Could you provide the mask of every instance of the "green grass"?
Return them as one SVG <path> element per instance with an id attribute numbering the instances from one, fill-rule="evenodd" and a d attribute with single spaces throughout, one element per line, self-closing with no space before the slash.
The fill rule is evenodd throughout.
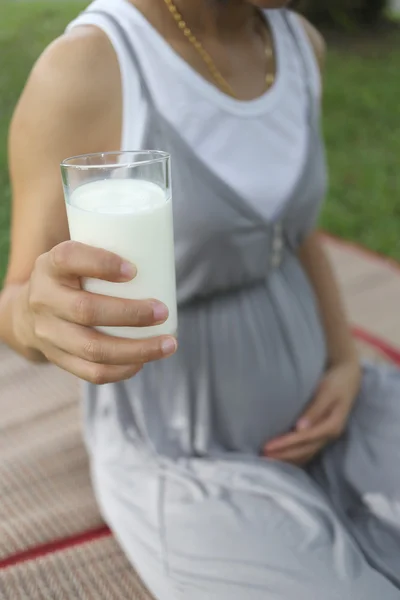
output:
<path id="1" fill-rule="evenodd" d="M 322 224 L 324 228 L 335 234 L 360 243 L 374 250 L 400 260 L 400 179 L 399 172 L 400 150 L 400 80 L 397 67 L 400 63 L 400 32 L 390 34 L 386 41 L 374 40 L 332 50 L 328 58 L 325 88 L 325 106 L 324 125 L 330 168 L 330 191 L 323 215 Z"/>
<path id="2" fill-rule="evenodd" d="M 330 232 L 365 245 L 372 249 L 400 260 L 400 178 L 398 174 L 400 157 L 400 79 L 398 75 L 400 60 L 400 33 L 394 32 L 388 35 L 359 40 L 351 44 L 336 44 L 329 56 L 326 70 L 324 123 L 331 174 L 331 186 L 321 225 Z M 6 143 L 8 124 L 15 104 L 32 64 L 41 51 L 84 6 L 84 2 L 57 0 L 42 2 L 22 2 L 0 0 L 0 278 L 1 282 L 7 259 L 10 195 L 7 171 Z"/>
<path id="3" fill-rule="evenodd" d="M 84 8 L 86 2 L 71 0 L 56 0 L 43 2 L 39 1 L 23 2 L 12 0 L 0 0 L 0 285 L 4 274 L 7 260 L 9 233 L 10 192 L 7 169 L 7 132 L 13 109 L 31 68 L 36 59 L 44 48 L 54 38 L 63 32 L 67 23 Z"/>

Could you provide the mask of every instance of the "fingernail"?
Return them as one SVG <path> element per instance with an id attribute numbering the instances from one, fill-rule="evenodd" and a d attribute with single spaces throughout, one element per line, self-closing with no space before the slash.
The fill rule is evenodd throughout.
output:
<path id="1" fill-rule="evenodd" d="M 167 306 L 161 303 L 154 303 L 153 306 L 153 316 L 156 322 L 163 322 L 168 318 L 169 312 Z"/>
<path id="2" fill-rule="evenodd" d="M 120 273 L 123 278 L 128 280 L 132 280 L 136 275 L 137 271 L 134 265 L 131 263 L 124 261 L 121 265 L 120 269 Z"/>
<path id="3" fill-rule="evenodd" d="M 306 430 L 310 428 L 311 424 L 309 420 L 305 418 L 301 419 L 300 419 L 297 424 L 297 430 L 300 431 Z"/>
<path id="4" fill-rule="evenodd" d="M 162 342 L 161 347 L 162 351 L 165 356 L 171 355 L 176 352 L 177 347 L 177 343 L 176 339 L 172 338 L 167 338 Z"/>

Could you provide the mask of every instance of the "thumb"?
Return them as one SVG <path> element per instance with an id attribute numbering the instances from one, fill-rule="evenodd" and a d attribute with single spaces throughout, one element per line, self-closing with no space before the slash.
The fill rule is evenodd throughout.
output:
<path id="1" fill-rule="evenodd" d="M 324 381 L 323 381 L 317 390 L 313 399 L 297 422 L 296 427 L 296 431 L 303 431 L 309 429 L 318 423 L 331 412 L 332 407 L 335 398 L 333 389 Z"/>

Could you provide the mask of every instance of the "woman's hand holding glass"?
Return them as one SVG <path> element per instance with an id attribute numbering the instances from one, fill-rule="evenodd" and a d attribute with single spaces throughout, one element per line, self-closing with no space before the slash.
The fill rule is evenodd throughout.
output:
<path id="1" fill-rule="evenodd" d="M 136 276 L 136 268 L 113 253 L 76 242 L 68 241 L 60 244 L 38 258 L 29 283 L 26 307 L 29 325 L 27 337 L 22 342 L 31 348 L 39 351 L 51 362 L 79 377 L 94 384 L 103 384 L 125 380 L 137 374 L 146 363 L 164 358 L 175 353 L 177 346 L 176 339 L 169 335 L 140 340 L 123 339 L 106 335 L 94 328 L 101 326 L 149 327 L 165 322 L 168 317 L 168 308 L 156 300 L 131 300 L 94 294 L 84 291 L 81 286 L 81 278 L 89 277 L 119 283 L 130 281 Z"/>

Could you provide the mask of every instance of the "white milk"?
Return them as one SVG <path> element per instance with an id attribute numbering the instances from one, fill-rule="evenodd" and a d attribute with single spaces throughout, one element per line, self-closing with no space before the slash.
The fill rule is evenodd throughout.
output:
<path id="1" fill-rule="evenodd" d="M 144 328 L 116 327 L 104 327 L 98 328 L 110 335 L 139 339 L 164 334 L 177 334 L 177 317 L 172 207 L 171 198 L 166 198 L 164 191 L 157 185 L 143 180 L 121 179 L 109 179 L 89 183 L 81 186 L 73 192 L 67 203 L 67 212 L 71 239 L 89 245 L 112 251 L 135 265 L 138 272 L 135 279 L 126 283 L 114 283 L 93 279 L 86 279 L 83 285 L 86 290 L 94 293 L 131 299 L 141 299 L 154 298 L 164 303 L 169 308 L 169 317 L 165 324 Z"/>

